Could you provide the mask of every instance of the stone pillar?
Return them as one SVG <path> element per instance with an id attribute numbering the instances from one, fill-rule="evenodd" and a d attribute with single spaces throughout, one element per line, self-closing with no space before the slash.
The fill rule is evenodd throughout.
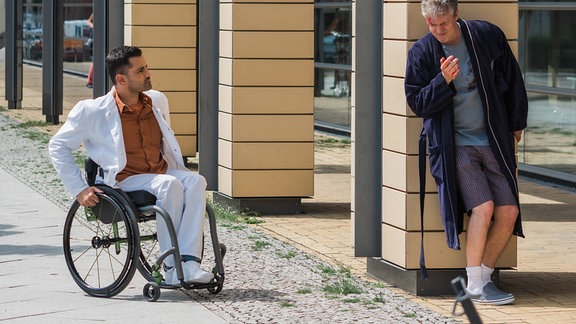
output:
<path id="1" fill-rule="evenodd" d="M 153 88 L 162 91 L 168 98 L 170 105 L 171 126 L 175 133 L 181 147 L 184 156 L 195 156 L 197 151 L 196 64 L 197 30 L 197 15 L 196 0 L 125 0 L 125 44 L 136 46 L 141 48 L 151 71 Z"/>
<path id="2" fill-rule="evenodd" d="M 222 0 L 220 6 L 220 30 L 219 145 L 218 191 L 214 197 L 215 201 L 241 210 L 249 209 L 266 214 L 300 213 L 300 198 L 313 195 L 313 142 L 314 24 L 312 0 L 287 0 L 280 2 L 272 0 Z"/>
<path id="3" fill-rule="evenodd" d="M 426 181 L 426 190 L 424 236 L 425 256 L 430 279 L 426 281 L 420 279 L 419 265 L 421 236 L 420 227 L 418 161 L 418 139 L 422 126 L 421 119 L 414 115 L 406 103 L 403 86 L 407 53 L 412 44 L 428 31 L 418 2 L 394 1 L 384 3 L 383 22 L 383 112 L 382 121 L 383 135 L 382 166 L 383 170 L 382 205 L 382 258 L 368 258 L 368 272 L 394 285 L 418 295 L 453 294 L 449 281 L 458 275 L 465 274 L 465 234 L 460 235 L 461 244 L 464 250 L 458 251 L 447 248 L 439 210 L 438 199 L 434 180 L 428 173 Z M 460 17 L 464 19 L 484 19 L 499 25 L 511 40 L 512 47 L 517 49 L 518 19 L 518 10 L 517 3 L 464 3 L 459 4 Z M 513 238 L 496 267 L 516 267 L 516 239 Z"/>

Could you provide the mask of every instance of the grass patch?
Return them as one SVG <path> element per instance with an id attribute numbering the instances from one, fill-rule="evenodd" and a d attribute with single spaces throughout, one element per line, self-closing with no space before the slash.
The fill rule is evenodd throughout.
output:
<path id="1" fill-rule="evenodd" d="M 359 294 L 363 293 L 363 289 L 355 282 L 350 278 L 338 278 L 335 282 L 325 285 L 323 289 L 324 292 L 329 294 L 336 295 Z"/>
<path id="2" fill-rule="evenodd" d="M 13 126 L 15 128 L 21 128 L 40 127 L 46 127 L 51 125 L 51 124 L 44 121 L 39 121 L 35 120 L 37 121 L 28 121 L 21 123 L 19 123 Z"/>
<path id="3" fill-rule="evenodd" d="M 87 156 L 85 152 L 79 151 L 74 151 L 73 154 L 75 162 L 76 165 L 82 170 L 86 169 L 85 168 L 85 162 L 87 158 Z"/>
<path id="4" fill-rule="evenodd" d="M 351 278 L 351 272 L 349 268 L 342 266 L 338 267 L 340 268 L 335 268 L 331 266 L 327 265 L 321 265 L 318 267 L 321 272 L 321 275 L 326 278 L 328 278 L 332 276 L 337 275 L 343 276 L 347 278 Z"/>
<path id="5" fill-rule="evenodd" d="M 322 275 L 326 277 L 327 276 L 331 276 L 337 273 L 337 270 L 334 268 L 330 266 L 325 265 L 321 265 L 318 267 L 321 272 Z"/>
<path id="6" fill-rule="evenodd" d="M 379 282 L 374 282 L 373 285 L 375 288 L 386 288 L 389 286 L 387 285 L 382 282 L 378 281 Z"/>
<path id="7" fill-rule="evenodd" d="M 299 294 L 308 294 L 312 293 L 312 290 L 309 288 L 300 288 L 302 289 L 298 289 L 297 292 Z"/>
<path id="8" fill-rule="evenodd" d="M 212 204 L 215 213 L 216 219 L 224 222 L 246 224 L 259 224 L 264 222 L 264 221 L 257 212 L 245 212 L 239 213 L 228 208 L 226 208 L 217 204 Z"/>
<path id="9" fill-rule="evenodd" d="M 294 303 L 286 301 L 284 301 L 280 303 L 280 306 L 284 308 L 289 307 L 296 307 L 296 305 Z"/>
<path id="10" fill-rule="evenodd" d="M 359 298 L 355 297 L 356 298 L 351 298 L 343 299 L 342 301 L 346 303 L 359 303 L 363 301 Z"/>
<path id="11" fill-rule="evenodd" d="M 322 265 L 318 267 L 322 276 L 327 283 L 323 288 L 324 292 L 330 295 L 337 295 L 360 294 L 364 292 L 364 291 L 360 284 L 353 279 L 351 274 L 350 269 L 342 266 L 338 268 L 331 267 L 331 266 Z"/>
<path id="12" fill-rule="evenodd" d="M 37 141 L 41 143 L 42 144 L 47 145 L 50 139 L 51 138 L 49 134 L 40 132 L 38 131 L 30 130 L 26 130 L 22 132 L 22 136 L 31 140 Z"/>
<path id="13" fill-rule="evenodd" d="M 226 209 L 216 204 L 212 204 L 215 213 L 216 219 L 223 221 L 234 223 L 238 223 L 238 214 L 237 214 L 232 211 L 228 209 Z"/>
<path id="14" fill-rule="evenodd" d="M 295 257 L 297 254 L 297 252 L 293 251 L 289 251 L 285 253 L 278 253 L 278 257 L 286 259 L 290 259 Z"/>
<path id="15" fill-rule="evenodd" d="M 264 249 L 266 247 L 271 245 L 272 244 L 266 241 L 256 241 L 251 247 L 253 251 L 260 251 Z"/>
<path id="16" fill-rule="evenodd" d="M 330 137 L 323 137 L 316 140 L 315 141 L 316 144 L 351 144 L 351 140 L 347 139 L 341 139 Z"/>
<path id="17" fill-rule="evenodd" d="M 372 301 L 376 303 L 384 303 L 386 302 L 384 298 L 381 296 L 377 296 L 373 298 Z"/>

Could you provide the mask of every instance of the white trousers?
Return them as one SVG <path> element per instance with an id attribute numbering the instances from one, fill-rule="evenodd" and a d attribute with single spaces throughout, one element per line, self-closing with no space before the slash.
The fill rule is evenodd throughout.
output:
<path id="1" fill-rule="evenodd" d="M 143 174 L 131 176 L 116 184 L 123 191 L 145 190 L 157 196 L 156 205 L 167 211 L 173 223 L 179 246 L 181 255 L 190 255 L 198 258 L 202 258 L 203 232 L 206 200 L 205 191 L 207 184 L 205 178 L 197 173 L 186 170 L 168 169 L 165 174 Z M 162 252 L 173 246 L 165 223 L 159 214 L 156 218 L 159 247 Z M 170 256 L 163 262 L 168 266 L 174 266 L 174 258 Z"/>

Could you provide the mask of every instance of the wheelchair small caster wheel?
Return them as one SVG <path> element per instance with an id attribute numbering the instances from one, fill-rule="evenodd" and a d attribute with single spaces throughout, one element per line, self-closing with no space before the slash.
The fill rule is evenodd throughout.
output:
<path id="1" fill-rule="evenodd" d="M 143 290 L 143 294 L 146 300 L 150 302 L 154 302 L 158 300 L 161 294 L 161 290 L 159 286 L 159 285 L 154 282 L 149 282 L 144 286 Z"/>

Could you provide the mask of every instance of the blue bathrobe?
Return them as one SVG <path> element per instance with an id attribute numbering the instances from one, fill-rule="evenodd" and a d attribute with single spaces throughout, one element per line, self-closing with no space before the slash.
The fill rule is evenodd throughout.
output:
<path id="1" fill-rule="evenodd" d="M 448 85 L 442 75 L 440 68 L 440 59 L 445 56 L 441 43 L 428 33 L 414 44 L 408 55 L 405 82 L 405 92 L 408 104 L 416 115 L 423 118 L 423 134 L 427 137 L 430 171 L 437 184 L 442 218 L 445 230 L 448 248 L 460 250 L 460 242 L 458 236 L 463 230 L 463 218 L 466 211 L 459 193 L 456 177 L 453 101 L 456 91 L 453 84 Z M 463 38 L 468 49 L 484 110 L 487 131 L 490 145 L 515 196 L 519 208 L 518 189 L 516 174 L 515 143 L 513 132 L 526 128 L 528 107 L 526 91 L 520 69 L 504 34 L 496 25 L 483 21 L 466 21 L 459 19 Z M 512 234 L 523 237 L 520 214 Z"/>

